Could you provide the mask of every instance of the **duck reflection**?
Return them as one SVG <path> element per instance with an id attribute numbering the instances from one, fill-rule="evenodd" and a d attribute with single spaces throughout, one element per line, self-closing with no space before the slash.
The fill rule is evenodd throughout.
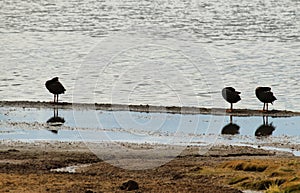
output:
<path id="1" fill-rule="evenodd" d="M 272 134 L 275 129 L 275 128 L 272 124 L 271 122 L 269 125 L 268 120 L 268 116 L 263 116 L 263 124 L 259 127 L 258 128 L 255 132 L 255 136 L 259 137 L 268 136 L 272 135 Z"/>
<path id="2" fill-rule="evenodd" d="M 47 120 L 47 122 L 50 126 L 57 127 L 63 125 L 65 121 L 63 117 L 59 117 L 58 114 L 58 110 L 59 109 L 55 108 L 53 110 L 53 116 Z M 58 132 L 58 130 L 51 127 L 52 128 L 48 130 L 51 131 L 53 133 L 57 134 Z"/>
<path id="3" fill-rule="evenodd" d="M 240 126 L 234 123 L 232 123 L 232 115 L 230 115 L 230 123 L 224 126 L 221 132 L 221 134 L 226 135 L 234 135 L 239 134 L 239 130 Z"/>

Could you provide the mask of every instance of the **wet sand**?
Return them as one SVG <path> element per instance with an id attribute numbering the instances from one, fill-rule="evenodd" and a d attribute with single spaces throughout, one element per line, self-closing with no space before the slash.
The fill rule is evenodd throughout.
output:
<path id="1" fill-rule="evenodd" d="M 11 107 L 34 108 L 54 108 L 65 109 L 93 109 L 97 110 L 120 111 L 124 111 L 147 112 L 167 113 L 184 114 L 201 114 L 222 115 L 245 116 L 264 116 L 281 117 L 300 116 L 300 112 L 291 111 L 283 110 L 271 110 L 267 112 L 262 112 L 261 110 L 243 109 L 234 109 L 233 112 L 226 112 L 226 109 L 220 108 L 214 108 L 192 107 L 165 106 L 136 105 L 112 104 L 101 104 L 97 103 L 93 104 L 81 103 L 72 103 L 62 102 L 58 104 L 54 104 L 51 102 L 43 102 L 37 101 L 39 102 L 25 101 L 0 101 L 0 107 Z"/>

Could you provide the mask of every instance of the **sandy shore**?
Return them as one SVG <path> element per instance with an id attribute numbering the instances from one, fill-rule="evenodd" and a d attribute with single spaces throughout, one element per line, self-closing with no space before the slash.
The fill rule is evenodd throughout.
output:
<path id="1" fill-rule="evenodd" d="M 0 142 L 0 152 L 1 156 L 0 161 L 0 192 L 116 192 L 123 192 L 120 187 L 125 182 L 132 180 L 138 183 L 138 189 L 132 192 L 193 192 L 238 193 L 245 189 L 265 190 L 280 177 L 289 180 L 299 174 L 300 168 L 300 158 L 287 153 L 268 151 L 247 147 L 217 146 L 212 148 L 204 154 L 199 154 L 199 150 L 195 147 L 189 147 L 183 150 L 180 155 L 176 156 L 160 166 L 147 169 L 127 170 L 113 165 L 101 159 L 91 152 L 87 146 L 83 143 L 40 142 L 32 143 L 5 141 Z M 123 145 L 128 148 L 149 149 L 152 145 L 141 145 L 127 143 Z M 136 158 L 135 156 L 127 156 L 125 163 L 134 163 Z M 250 169 L 241 169 L 243 163 L 253 163 Z M 291 184 L 287 180 L 280 184 L 284 187 L 288 187 Z M 164 159 L 161 154 L 156 157 L 150 159 Z M 295 178 L 294 182 L 299 184 L 300 180 Z M 260 176 L 267 176 L 266 180 Z M 115 153 L 110 150 L 110 155 Z M 140 162 L 139 168 L 144 162 Z M 233 165 L 239 163 L 239 167 Z"/>
<path id="2" fill-rule="evenodd" d="M 262 112 L 261 110 L 241 109 L 236 109 L 232 112 L 228 113 L 226 109 L 220 108 L 213 108 L 191 107 L 164 106 L 139 105 L 134 105 L 112 104 L 102 104 L 94 103 L 96 104 L 74 103 L 69 103 L 65 102 L 53 105 L 55 104 L 50 102 L 46 102 L 18 101 L 0 101 L 0 107 L 11 107 L 34 108 L 53 108 L 53 107 L 61 109 L 93 109 L 97 110 L 120 111 L 125 111 L 148 112 L 168 113 L 185 114 L 203 114 L 222 115 L 245 116 L 264 116 L 283 117 L 296 116 L 300 116 L 300 112 L 289 111 L 283 110 L 273 110 L 266 112 Z"/>

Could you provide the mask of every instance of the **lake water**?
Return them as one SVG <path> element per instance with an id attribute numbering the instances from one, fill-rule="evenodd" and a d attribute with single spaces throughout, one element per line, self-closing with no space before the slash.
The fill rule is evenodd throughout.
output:
<path id="1" fill-rule="evenodd" d="M 45 81 L 57 75 L 68 91 L 60 99 L 68 102 L 142 104 L 214 107 L 228 107 L 219 93 L 224 86 L 232 86 L 242 92 L 242 101 L 235 105 L 236 108 L 247 108 L 260 109 L 263 105 L 255 98 L 254 89 L 258 86 L 270 86 L 278 99 L 271 108 L 300 111 L 300 75 L 300 23 L 299 12 L 300 2 L 296 0 L 269 0 L 261 1 L 231 0 L 227 1 L 215 0 L 207 1 L 199 0 L 157 0 L 153 1 L 143 0 L 74 0 L 70 1 L 30 0 L 23 1 L 15 0 L 1 0 L 0 5 L 0 73 L 0 100 L 19 100 L 49 101 L 53 98 L 44 87 Z"/>
<path id="2" fill-rule="evenodd" d="M 300 123 L 300 117 L 262 117 L 258 116 L 246 117 L 232 117 L 230 122 L 230 117 L 213 115 L 189 114 L 146 113 L 127 111 L 97 111 L 90 109 L 83 110 L 69 109 L 58 109 L 58 110 L 38 108 L 30 108 L 0 107 L 0 138 L 1 142 L 10 141 L 37 142 L 85 142 L 91 149 L 95 148 L 98 151 L 106 151 L 106 149 L 100 148 L 96 144 L 108 143 L 113 144 L 115 149 L 123 148 L 120 143 L 155 144 L 164 145 L 174 145 L 182 147 L 174 154 L 178 155 L 186 146 L 201 146 L 206 152 L 212 145 L 229 145 L 248 146 L 259 148 L 291 152 L 295 155 L 300 156 L 300 151 L 299 147 L 300 141 L 299 127 Z M 125 148 L 128 154 L 133 153 Z M 96 147 L 88 144 L 95 143 Z M 158 151 L 162 147 L 156 147 Z"/>

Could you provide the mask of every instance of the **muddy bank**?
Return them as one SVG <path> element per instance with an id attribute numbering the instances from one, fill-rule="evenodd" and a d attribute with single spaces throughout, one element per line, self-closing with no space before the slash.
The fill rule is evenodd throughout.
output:
<path id="1" fill-rule="evenodd" d="M 206 154 L 201 155 L 196 147 L 188 147 L 178 156 L 164 164 L 154 168 L 143 170 L 128 170 L 112 165 L 101 159 L 91 152 L 84 143 L 40 143 L 8 142 L 1 141 L 0 146 L 0 191 L 31 192 L 35 189 L 35 192 L 123 192 L 120 187 L 125 182 L 129 180 L 133 180 L 138 183 L 139 188 L 134 192 L 193 192 L 238 193 L 245 188 L 237 181 L 233 181 L 235 177 L 242 177 L 235 174 L 235 169 L 231 169 L 236 164 L 251 163 L 252 159 L 256 165 L 261 160 L 266 166 L 268 162 L 292 163 L 296 166 L 300 163 L 300 159 L 289 154 L 283 154 L 279 152 L 260 150 L 252 148 L 229 147 L 221 146 L 212 147 Z M 253 171 L 244 171 L 243 183 L 250 182 L 255 175 L 262 176 L 262 171 L 257 172 Z M 123 145 L 129 148 L 144 149 L 149 149 L 152 145 L 141 145 L 127 143 Z M 74 170 L 70 171 L 56 169 L 74 166 L 76 166 Z M 135 160 L 134 156 L 125 158 Z M 253 189 L 255 186 L 249 186 Z"/>
<path id="2" fill-rule="evenodd" d="M 62 102 L 58 104 L 54 104 L 51 102 L 44 102 L 36 101 L 38 102 L 28 101 L 0 101 L 0 107 L 11 107 L 34 108 L 48 108 L 71 109 L 93 109 L 97 110 L 118 111 L 124 111 L 147 112 L 167 113 L 184 114 L 201 114 L 222 115 L 245 116 L 264 116 L 281 117 L 300 116 L 300 112 L 296 112 L 283 110 L 273 110 L 266 112 L 261 112 L 260 110 L 242 109 L 235 109 L 232 113 L 226 112 L 226 109 L 220 108 L 213 108 L 191 107 L 164 106 L 139 105 L 112 104 L 102 104 L 94 103 L 96 104 L 78 103 L 72 103 Z"/>

